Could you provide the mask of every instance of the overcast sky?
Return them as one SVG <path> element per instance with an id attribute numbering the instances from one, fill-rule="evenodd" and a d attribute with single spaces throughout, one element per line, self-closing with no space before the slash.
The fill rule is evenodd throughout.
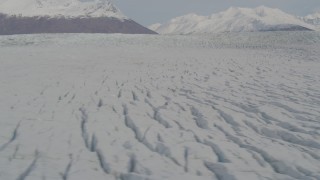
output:
<path id="1" fill-rule="evenodd" d="M 278 8 L 286 12 L 291 13 L 297 15 L 305 15 L 316 11 L 320 11 L 320 0 L 111 0 L 125 15 L 146 26 L 158 22 L 162 23 L 167 21 L 172 18 L 190 13 L 196 13 L 200 15 L 207 15 L 221 11 L 222 11 L 232 6 L 237 7 L 256 7 L 262 5 L 268 6 L 269 7 Z"/>

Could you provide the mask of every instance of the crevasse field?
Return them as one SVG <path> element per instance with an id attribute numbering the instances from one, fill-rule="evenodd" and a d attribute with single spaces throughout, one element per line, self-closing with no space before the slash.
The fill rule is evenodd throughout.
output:
<path id="1" fill-rule="evenodd" d="M 141 180 L 145 179 L 156 180 L 286 180 L 296 179 L 311 180 L 320 180 L 320 32 L 265 32 L 190 36 L 69 34 L 55 35 L 34 35 L 0 36 L 0 180 L 7 180 Z"/>

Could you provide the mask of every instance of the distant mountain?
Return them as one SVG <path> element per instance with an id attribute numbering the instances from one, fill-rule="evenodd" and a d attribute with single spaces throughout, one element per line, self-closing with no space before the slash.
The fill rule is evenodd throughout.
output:
<path id="1" fill-rule="evenodd" d="M 239 32 L 262 31 L 292 31 L 315 30 L 315 26 L 307 23 L 296 17 L 292 15 L 286 13 L 278 9 L 274 9 L 263 6 L 252 9 L 248 8 L 238 8 L 232 7 L 225 11 L 215 14 L 208 16 L 202 16 L 195 14 L 190 14 L 183 16 L 175 18 L 164 24 L 156 24 L 149 26 L 149 28 L 161 34 L 189 34 L 206 33 L 229 32 Z"/>
<path id="2" fill-rule="evenodd" d="M 301 18 L 303 20 L 307 23 L 311 24 L 315 26 L 316 26 L 317 30 L 320 30 L 320 12 L 312 14 L 311 14 Z"/>
<path id="3" fill-rule="evenodd" d="M 21 34 L 44 33 L 118 33 L 141 34 L 154 34 L 154 32 L 144 27 L 125 16 L 120 11 L 120 10 L 107 0 L 0 0 L 0 34 Z"/>

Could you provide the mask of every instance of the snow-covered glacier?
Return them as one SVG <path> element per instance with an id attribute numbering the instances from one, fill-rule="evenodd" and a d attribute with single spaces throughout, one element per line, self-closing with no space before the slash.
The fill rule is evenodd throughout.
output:
<path id="1" fill-rule="evenodd" d="M 108 179 L 133 180 L 145 179 L 158 180 L 170 179 L 251 180 L 283 180 L 294 179 L 315 180 L 320 179 L 320 32 L 267 32 L 263 33 L 248 33 L 181 36 L 76 34 L 0 36 L 0 180 L 59 180 L 104 180 Z"/>

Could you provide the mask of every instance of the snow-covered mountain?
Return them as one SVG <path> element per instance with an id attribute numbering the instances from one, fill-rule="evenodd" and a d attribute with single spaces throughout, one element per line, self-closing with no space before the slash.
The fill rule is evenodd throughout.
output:
<path id="1" fill-rule="evenodd" d="M 0 34 L 10 34 L 33 33 L 51 33 L 60 32 L 64 33 L 81 32 L 104 33 L 153 33 L 153 32 L 143 27 L 122 14 L 120 10 L 107 0 L 0 0 Z"/>
<path id="2" fill-rule="evenodd" d="M 316 12 L 318 13 L 311 14 L 304 17 L 301 19 L 303 20 L 307 23 L 311 24 L 315 26 L 316 26 L 317 30 L 319 30 L 320 32 L 320 12 Z"/>
<path id="3" fill-rule="evenodd" d="M 238 8 L 232 7 L 225 11 L 215 14 L 208 16 L 202 16 L 195 14 L 190 14 L 183 16 L 175 18 L 166 23 L 161 25 L 157 24 L 149 26 L 149 28 L 159 33 L 166 34 L 181 34 L 204 33 L 227 32 L 259 31 L 274 31 L 287 30 L 291 31 L 296 30 L 314 30 L 315 28 L 313 25 L 309 24 L 294 16 L 286 13 L 278 9 L 269 8 L 264 6 L 261 6 L 253 9 L 249 8 Z"/>
<path id="4" fill-rule="evenodd" d="M 52 16 L 75 17 L 83 16 L 96 17 L 113 17 L 123 19 L 128 19 L 120 12 L 121 11 L 117 8 L 107 0 L 22 0 L 24 1 L 18 0 L 2 0 L 0 3 L 0 12 L 10 15 L 19 15 L 31 17 L 36 16 Z"/>

